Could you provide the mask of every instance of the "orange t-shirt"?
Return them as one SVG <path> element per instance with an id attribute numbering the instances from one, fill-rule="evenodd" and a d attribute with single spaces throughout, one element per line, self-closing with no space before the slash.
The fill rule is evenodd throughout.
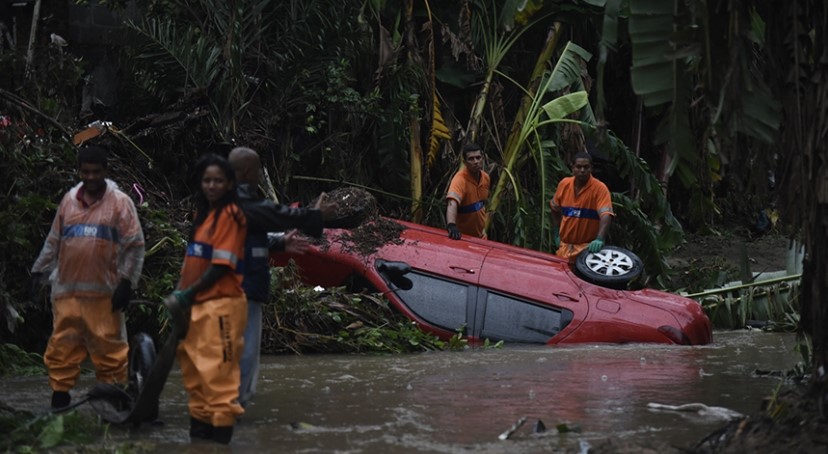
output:
<path id="1" fill-rule="evenodd" d="M 550 207 L 559 208 L 562 215 L 560 230 L 561 243 L 574 244 L 589 243 L 597 237 L 600 225 L 600 217 L 605 216 L 614 216 L 610 192 L 604 183 L 594 177 L 590 177 L 586 185 L 576 197 L 573 177 L 565 177 L 559 184 L 553 198 L 550 202 Z"/>
<path id="2" fill-rule="evenodd" d="M 226 274 L 219 278 L 214 285 L 196 294 L 194 301 L 198 303 L 224 297 L 240 296 L 244 294 L 241 285 L 243 277 L 239 266 L 244 258 L 244 244 L 247 232 L 246 221 L 240 209 L 234 203 L 224 207 L 214 225 L 216 211 L 212 209 L 202 224 L 197 227 L 193 240 L 188 244 L 182 270 L 179 288 L 184 289 L 188 288 L 195 284 L 212 264 L 229 266 L 235 272 Z M 238 217 L 241 221 L 237 222 Z"/>
<path id="3" fill-rule="evenodd" d="M 486 239 L 485 228 L 487 215 L 485 207 L 488 198 L 490 183 L 490 177 L 485 171 L 481 171 L 479 182 L 469 173 L 468 168 L 464 167 L 454 175 L 445 199 L 452 199 L 458 202 L 458 206 L 456 224 L 461 233 Z"/>

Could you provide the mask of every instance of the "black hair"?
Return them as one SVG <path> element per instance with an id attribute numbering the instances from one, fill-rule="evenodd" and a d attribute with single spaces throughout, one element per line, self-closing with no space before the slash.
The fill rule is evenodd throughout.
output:
<path id="1" fill-rule="evenodd" d="M 85 163 L 98 164 L 107 169 L 108 150 L 102 146 L 94 145 L 87 145 L 78 149 L 77 155 L 78 167 Z"/>
<path id="2" fill-rule="evenodd" d="M 476 143 L 466 143 L 462 148 L 462 156 L 464 160 L 465 160 L 467 153 L 473 152 L 476 151 L 481 151 L 482 154 L 482 150 L 481 146 Z"/>
<path id="3" fill-rule="evenodd" d="M 584 151 L 580 151 L 575 154 L 573 158 L 573 164 L 576 160 L 581 159 L 585 159 L 589 160 L 590 164 L 594 163 L 591 156 L 588 152 Z"/>
<path id="4" fill-rule="evenodd" d="M 190 233 L 190 241 L 194 238 L 195 232 L 200 225 L 205 221 L 211 210 L 210 204 L 200 187 L 203 176 L 207 168 L 211 166 L 215 166 L 219 167 L 227 179 L 233 182 L 235 187 L 236 178 L 234 169 L 226 159 L 214 153 L 208 153 L 199 158 L 196 164 L 196 184 L 199 189 L 196 193 L 195 197 L 196 207 L 196 215 Z M 244 224 L 244 218 L 239 208 L 235 205 L 236 199 L 236 193 L 235 188 L 231 188 L 216 204 L 214 208 L 216 212 L 211 229 L 214 229 L 220 215 L 228 205 L 233 205 L 231 213 L 235 221 L 240 225 Z"/>

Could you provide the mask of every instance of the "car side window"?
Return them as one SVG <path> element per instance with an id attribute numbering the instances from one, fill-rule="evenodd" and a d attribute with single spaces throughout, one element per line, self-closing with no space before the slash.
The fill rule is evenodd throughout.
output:
<path id="1" fill-rule="evenodd" d="M 452 331 L 462 328 L 466 325 L 466 314 L 469 286 L 428 275 L 415 272 L 411 272 L 404 276 L 412 281 L 410 289 L 405 290 L 397 289 L 396 293 L 409 309 L 426 321 L 447 330 Z"/>
<path id="2" fill-rule="evenodd" d="M 481 338 L 527 343 L 546 343 L 570 323 L 574 315 L 570 310 L 556 307 L 535 305 L 527 301 L 508 296 L 503 294 L 488 292 L 486 298 L 485 313 Z"/>

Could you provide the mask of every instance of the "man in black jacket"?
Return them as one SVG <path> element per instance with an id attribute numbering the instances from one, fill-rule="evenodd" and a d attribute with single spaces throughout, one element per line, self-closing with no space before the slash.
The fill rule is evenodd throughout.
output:
<path id="1" fill-rule="evenodd" d="M 258 190 L 261 168 L 260 156 L 250 148 L 239 147 L 232 150 L 228 158 L 236 173 L 238 203 L 247 218 L 248 234 L 245 244 L 244 275 L 242 286 L 248 299 L 248 320 L 244 335 L 244 348 L 241 359 L 241 379 L 239 399 L 242 406 L 246 406 L 255 392 L 259 367 L 262 327 L 262 304 L 268 301 L 270 290 L 269 253 L 270 248 L 295 253 L 302 253 L 310 246 L 308 241 L 296 235 L 296 230 L 291 231 L 277 238 L 275 245 L 269 245 L 267 232 L 282 232 L 289 229 L 298 229 L 308 235 L 318 237 L 322 234 L 323 222 L 334 215 L 332 207 L 317 203 L 318 208 L 294 208 L 265 199 Z M 319 202 L 324 197 L 324 193 L 319 196 Z"/>

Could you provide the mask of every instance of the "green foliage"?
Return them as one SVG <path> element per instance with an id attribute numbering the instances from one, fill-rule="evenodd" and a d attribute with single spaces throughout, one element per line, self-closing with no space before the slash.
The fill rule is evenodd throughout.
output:
<path id="1" fill-rule="evenodd" d="M 502 340 L 498 341 L 494 343 L 491 342 L 490 339 L 486 338 L 483 342 L 482 348 L 487 349 L 497 349 L 502 348 L 505 344 L 506 343 Z"/>
<path id="2" fill-rule="evenodd" d="M 292 153 L 290 143 L 294 134 L 327 140 L 332 125 L 339 129 L 341 119 L 332 110 L 355 109 L 359 120 L 373 110 L 373 95 L 363 95 L 355 69 L 350 68 L 365 37 L 363 27 L 357 20 L 359 3 L 353 0 L 341 2 L 290 2 L 247 0 L 236 2 L 209 0 L 195 2 L 173 1 L 154 3 L 146 20 L 129 25 L 140 39 L 130 53 L 135 69 L 135 81 L 167 105 L 206 105 L 215 140 L 225 144 L 244 136 L 250 147 L 259 141 L 288 141 L 287 149 L 274 151 L 283 154 L 274 156 L 279 163 Z M 360 134 L 359 126 L 352 134 Z"/>
<path id="3" fill-rule="evenodd" d="M 738 192 L 741 185 L 754 186 L 759 193 L 767 183 L 767 173 L 774 164 L 768 147 L 773 146 L 781 124 L 780 103 L 767 84 L 769 79 L 762 76 L 761 68 L 766 66 L 762 52 L 766 27 L 754 4 L 746 2 L 721 10 L 718 2 L 662 2 L 650 0 L 629 0 L 629 37 L 632 54 L 631 78 L 634 92 L 642 97 L 649 113 L 661 119 L 652 137 L 654 144 L 663 145 L 670 158 L 664 173 L 677 176 L 684 196 L 675 198 L 683 202 L 689 199 L 686 217 L 694 228 L 704 229 L 717 220 L 709 215 L 718 210 L 711 197 L 715 186 L 724 176 L 733 181 Z M 605 20 L 617 26 L 617 6 L 607 1 Z M 752 162 L 756 164 L 725 174 L 728 162 Z M 607 49 L 614 38 L 604 37 Z"/>
<path id="4" fill-rule="evenodd" d="M 19 348 L 17 345 L 6 343 L 0 345 L 0 364 L 4 364 L 0 372 L 0 376 L 34 376 L 45 375 L 46 371 L 42 356 L 35 353 L 27 352 Z"/>
<path id="5" fill-rule="evenodd" d="M 634 251 L 644 262 L 648 278 L 644 285 L 656 285 L 666 288 L 669 271 L 664 256 L 681 242 L 683 235 L 683 229 L 673 215 L 669 202 L 660 184 L 646 161 L 637 156 L 610 130 L 591 130 L 587 135 L 592 138 L 598 149 L 611 158 L 615 165 L 614 169 L 620 177 L 627 179 L 630 183 L 631 191 L 627 193 L 613 193 L 613 200 L 616 211 L 616 219 L 613 223 L 611 233 L 613 243 Z"/>
<path id="6" fill-rule="evenodd" d="M 105 432 L 105 426 L 89 415 L 74 411 L 67 413 L 36 416 L 29 412 L 14 410 L 4 406 L 0 406 L 0 434 L 4 434 L 0 442 L 0 449 L 4 452 L 39 452 L 62 446 L 73 446 L 80 447 L 95 441 Z"/>
<path id="7" fill-rule="evenodd" d="M 675 244 L 664 239 L 667 228 L 659 228 L 653 217 L 649 216 L 642 210 L 640 202 L 620 193 L 612 193 L 614 208 L 616 215 L 611 227 L 611 233 L 612 243 L 633 251 L 643 261 L 646 274 L 643 278 L 642 286 L 658 286 L 663 288 L 667 286 L 669 275 L 669 267 L 664 256 Z"/>
<path id="8" fill-rule="evenodd" d="M 37 256 L 52 222 L 57 204 L 63 194 L 74 182 L 74 157 L 68 144 L 57 141 L 22 121 L 6 130 L 7 137 L 0 135 L 0 158 L 4 163 L 0 180 L 0 222 L 4 227 L 0 232 L 0 254 L 4 259 L 0 264 L 0 320 L 5 321 L 0 328 L 0 341 L 18 330 L 18 324 L 29 322 L 39 325 L 45 308 L 43 300 L 31 301 L 28 294 L 29 268 Z M 35 329 L 22 330 L 17 340 L 22 346 L 34 342 L 40 331 Z M 21 136 L 23 140 L 13 141 L 5 139 Z"/>
<path id="9" fill-rule="evenodd" d="M 720 258 L 712 263 L 705 263 L 700 259 L 691 259 L 687 265 L 683 267 L 680 274 L 673 276 L 669 289 L 678 292 L 694 293 L 723 286 L 727 282 L 731 281 L 737 278 L 737 270 L 732 266 L 726 264 L 724 258 Z"/>
<path id="10" fill-rule="evenodd" d="M 675 64 L 673 60 L 665 57 L 672 54 L 671 42 L 668 38 L 674 32 L 673 23 L 673 3 L 655 0 L 630 0 L 630 8 L 629 33 L 632 43 L 633 59 L 632 74 L 633 88 L 637 94 L 642 95 L 646 106 L 655 106 L 673 101 L 676 95 L 674 83 L 677 77 Z"/>
<path id="11" fill-rule="evenodd" d="M 458 351 L 466 349 L 469 347 L 468 339 L 464 338 L 464 333 L 465 328 L 456 330 L 458 331 L 449 339 L 448 345 L 448 349 L 454 351 Z"/>
<path id="12" fill-rule="evenodd" d="M 748 286 L 730 291 L 697 297 L 715 328 L 738 329 L 744 328 L 749 320 L 768 321 L 767 329 L 771 330 L 792 332 L 797 330 L 799 313 L 800 286 L 798 282 L 786 282 L 767 285 Z"/>
<path id="13" fill-rule="evenodd" d="M 455 334 L 450 338 L 445 348 L 445 349 L 453 351 L 460 351 L 465 350 L 473 346 L 485 349 L 501 349 L 506 343 L 502 340 L 492 343 L 490 339 L 487 338 L 482 341 L 482 343 L 478 342 L 473 344 L 465 337 L 466 327 L 465 325 L 456 330 Z"/>
<path id="14" fill-rule="evenodd" d="M 293 352 L 362 353 L 397 353 L 442 350 L 446 344 L 434 336 L 422 331 L 401 314 L 393 310 L 381 294 L 363 293 L 349 293 L 343 288 L 330 288 L 320 291 L 303 285 L 296 280 L 295 271 L 291 266 L 272 270 L 276 290 L 270 302 L 263 306 L 264 317 L 263 352 L 274 353 L 288 350 Z"/>
<path id="15" fill-rule="evenodd" d="M 509 141 L 509 147 L 504 150 L 501 163 L 503 171 L 510 176 L 521 173 L 523 166 L 528 162 L 523 155 L 524 150 L 530 155 L 536 164 L 535 168 L 538 173 L 532 183 L 537 184 L 538 204 L 542 212 L 548 213 L 544 208 L 555 189 L 548 182 L 560 180 L 561 175 L 548 174 L 549 170 L 566 168 L 565 157 L 558 147 L 557 153 L 551 153 L 550 138 L 557 137 L 557 130 L 551 126 L 565 122 L 581 123 L 567 118 L 570 114 L 583 110 L 585 119 L 593 119 L 586 94 L 582 89 L 581 66 L 592 56 L 575 43 L 569 42 L 563 50 L 554 68 L 544 75 L 534 96 L 528 93 L 532 100 L 520 129 L 513 132 L 515 139 Z M 489 210 L 496 213 L 507 188 L 510 183 L 514 186 L 516 194 L 522 192 L 521 181 L 516 178 L 500 178 L 489 198 Z M 538 217 L 540 245 L 548 241 L 549 233 L 548 215 Z M 579 91 L 562 95 L 558 92 L 569 86 Z M 523 212 L 532 212 L 525 201 L 521 206 Z"/>
<path id="16" fill-rule="evenodd" d="M 187 241 L 187 230 L 176 224 L 170 218 L 170 212 L 160 207 L 148 207 L 139 209 L 139 216 L 141 217 L 145 236 L 147 240 L 143 276 L 142 296 L 151 301 L 160 302 L 176 287 Z"/>

